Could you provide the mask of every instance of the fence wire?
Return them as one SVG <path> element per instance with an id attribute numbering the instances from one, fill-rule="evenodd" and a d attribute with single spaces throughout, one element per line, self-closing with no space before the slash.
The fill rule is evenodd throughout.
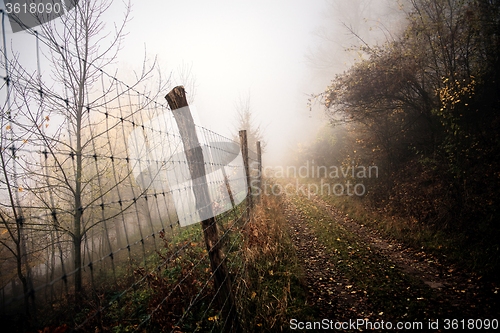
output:
<path id="1" fill-rule="evenodd" d="M 23 314 L 39 320 L 55 310 L 73 306 L 76 315 L 73 319 L 75 329 L 85 331 L 103 324 L 117 308 L 134 307 L 135 331 L 142 331 L 151 326 L 172 330 L 186 326 L 193 331 L 212 331 L 229 330 L 234 323 L 221 311 L 225 306 L 218 299 L 219 290 L 214 289 L 214 273 L 210 268 L 210 259 L 199 223 L 199 217 L 193 197 L 193 187 L 181 137 L 171 111 L 162 98 L 165 91 L 142 90 L 139 84 L 129 85 L 96 66 L 94 80 L 76 94 L 70 80 L 72 73 L 60 71 L 60 84 L 44 81 L 41 70 L 43 65 L 39 50 L 45 45 L 54 50 L 62 47 L 34 30 L 30 30 L 36 49 L 36 71 L 30 71 L 9 52 L 3 28 L 3 82 L 0 87 L 2 101 L 0 151 L 0 314 L 13 317 Z M 197 125 L 196 130 L 203 150 L 205 171 L 212 206 L 220 232 L 218 241 L 226 255 L 222 264 L 227 265 L 235 294 L 241 293 L 244 267 L 238 257 L 242 244 L 241 231 L 249 221 L 246 178 L 240 143 Z M 249 150 L 250 177 L 258 179 L 257 154 Z M 76 63 L 85 61 L 68 50 L 58 52 Z M 130 304 L 148 299 L 148 304 Z M 149 74 L 142 79 L 150 80 Z"/>

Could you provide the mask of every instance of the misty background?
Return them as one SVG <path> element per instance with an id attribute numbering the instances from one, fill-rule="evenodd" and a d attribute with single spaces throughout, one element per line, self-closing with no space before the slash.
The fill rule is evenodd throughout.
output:
<path id="1" fill-rule="evenodd" d="M 500 263 L 500 201 L 500 141 L 499 126 L 500 56 L 500 2 L 496 0 L 408 0 L 238 1 L 141 2 L 90 0 L 75 2 L 75 9 L 28 32 L 13 33 L 3 12 L 0 147 L 0 322 L 6 312 L 11 327 L 42 327 L 56 322 L 105 332 L 112 327 L 174 329 L 184 325 L 183 331 L 213 331 L 229 322 L 249 328 L 291 328 L 289 319 L 315 313 L 318 318 L 418 319 L 498 317 Z M 255 153 L 257 141 L 261 141 L 265 155 Z M 188 101 L 196 127 L 186 111 Z"/>
<path id="2" fill-rule="evenodd" d="M 399 2 L 357 0 L 348 2 L 339 0 L 317 1 L 294 0 L 290 1 L 193 1 L 179 2 L 154 0 L 146 3 L 133 2 L 130 19 L 125 28 L 127 34 L 122 42 L 121 49 L 110 68 L 116 68 L 116 77 L 125 82 L 133 81 L 134 73 L 140 71 L 144 58 L 149 62 L 158 61 L 164 78 L 171 77 L 172 86 L 184 85 L 192 104 L 196 108 L 201 125 L 232 139 L 238 129 L 238 106 L 242 101 L 249 102 L 254 124 L 260 127 L 266 146 L 264 160 L 267 165 L 281 165 L 284 156 L 300 142 L 306 142 L 315 137 L 318 128 L 326 121 L 323 111 L 324 107 L 316 103 L 309 109 L 308 100 L 312 94 L 321 93 L 337 73 L 341 73 L 362 57 L 357 48 L 364 43 L 371 44 L 382 43 L 390 39 L 402 25 L 405 8 Z M 35 69 L 35 38 L 24 32 L 13 34 L 7 24 L 7 45 L 25 66 L 29 63 Z M 123 20 L 125 10 L 122 2 L 115 2 L 105 14 L 105 29 L 111 29 L 115 23 Z M 42 78 L 47 79 L 47 72 L 42 69 Z"/>

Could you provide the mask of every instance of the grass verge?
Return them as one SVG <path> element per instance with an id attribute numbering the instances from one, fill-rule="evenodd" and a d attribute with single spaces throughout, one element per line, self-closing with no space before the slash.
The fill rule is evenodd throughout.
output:
<path id="1" fill-rule="evenodd" d="M 59 311 L 44 323 L 45 331 L 62 333 L 82 323 L 79 331 L 119 332 L 219 332 L 225 323 L 216 300 L 209 260 L 200 225 L 196 224 L 180 229 L 168 238 L 162 234 L 161 241 L 163 247 L 146 258 L 147 267 L 139 266 L 115 271 L 116 281 L 102 288 L 89 290 L 77 312 L 72 308 L 68 311 L 69 300 L 60 301 Z M 250 221 L 243 220 L 244 205 L 217 219 L 221 240 L 236 299 L 239 320 L 244 332 L 289 332 L 289 320 L 294 317 L 307 318 L 312 311 L 306 304 L 306 294 L 303 282 L 303 273 L 294 253 L 293 245 L 288 235 L 281 197 L 263 196 L 253 210 Z"/>
<path id="2" fill-rule="evenodd" d="M 415 218 L 397 216 L 388 213 L 382 209 L 376 209 L 367 203 L 366 198 L 346 195 L 341 196 L 324 194 L 320 196 L 322 200 L 335 207 L 360 223 L 369 226 L 402 243 L 417 249 L 422 249 L 458 266 L 475 273 L 495 283 L 500 283 L 500 245 L 498 241 L 500 229 L 492 230 L 481 230 L 481 223 L 477 222 L 477 229 L 474 234 L 450 227 L 445 229 L 432 224 L 419 223 Z M 317 183 L 318 179 L 299 179 L 299 183 L 304 185 Z"/>
<path id="3" fill-rule="evenodd" d="M 243 249 L 241 255 L 244 262 L 245 272 L 241 280 L 243 287 L 239 296 L 243 325 L 248 332 L 290 332 L 289 323 L 290 318 L 312 318 L 313 310 L 306 303 L 306 295 L 303 272 L 298 260 L 291 240 L 288 233 L 287 220 L 285 215 L 282 198 L 277 196 L 262 196 L 261 202 L 255 209 L 251 222 L 247 224 L 243 231 L 244 240 Z"/>

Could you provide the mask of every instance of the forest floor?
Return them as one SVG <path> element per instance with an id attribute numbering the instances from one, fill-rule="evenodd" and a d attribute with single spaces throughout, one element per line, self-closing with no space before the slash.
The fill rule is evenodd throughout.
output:
<path id="1" fill-rule="evenodd" d="M 424 250 L 412 248 L 385 235 L 371 227 L 362 224 L 332 205 L 326 198 L 310 194 L 289 196 L 285 200 L 285 213 L 289 222 L 290 234 L 304 272 L 308 303 L 316 309 L 315 318 L 319 321 L 326 319 L 344 323 L 360 320 L 382 331 L 389 330 L 387 326 L 383 329 L 382 322 L 391 324 L 394 331 L 398 322 L 420 330 L 438 332 L 450 329 L 488 327 L 494 327 L 493 319 L 500 319 L 499 286 L 493 282 L 483 280 L 481 276 L 464 270 L 455 265 Z M 356 331 L 369 329 L 363 325 L 355 328 L 346 326 L 341 331 Z"/>

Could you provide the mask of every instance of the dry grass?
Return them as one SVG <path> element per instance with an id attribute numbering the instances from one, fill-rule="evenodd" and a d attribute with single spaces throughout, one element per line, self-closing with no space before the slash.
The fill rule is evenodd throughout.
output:
<path id="1" fill-rule="evenodd" d="M 396 216 L 381 209 L 376 209 L 361 198 L 342 196 L 322 196 L 323 200 L 333 205 L 358 222 L 378 230 L 384 234 L 414 248 L 423 249 L 444 258 L 466 269 L 475 271 L 492 279 L 497 279 L 500 264 L 498 259 L 498 243 L 487 240 L 481 241 L 472 241 L 467 233 L 458 230 L 440 228 L 439 226 L 426 224 L 418 221 L 413 217 Z M 483 238 L 491 238 L 486 231 Z"/>
<path id="2" fill-rule="evenodd" d="M 166 331 L 189 332 L 219 331 L 225 322 L 216 303 L 208 257 L 199 225 L 193 225 L 182 229 L 173 237 L 162 237 L 163 249 L 150 255 L 151 266 L 158 265 L 158 269 L 152 270 L 146 267 L 135 269 L 133 273 L 136 281 L 143 281 L 121 296 L 122 288 L 95 290 L 93 294 L 97 295 L 100 304 L 95 304 L 90 300 L 81 306 L 82 310 L 75 314 L 51 316 L 46 325 L 56 327 L 70 327 L 87 319 L 84 330 L 118 331 L 122 332 L 133 331 L 139 327 L 139 331 L 156 332 Z M 236 208 L 234 214 L 227 214 L 219 219 L 223 247 L 235 294 L 239 319 L 243 332 L 288 332 L 290 318 L 309 318 L 312 310 L 306 305 L 306 292 L 302 282 L 303 274 L 288 233 L 287 221 L 284 212 L 282 198 L 274 196 L 263 196 L 253 209 L 250 221 L 234 223 L 234 218 L 240 215 L 244 205 Z M 126 269 L 117 271 L 117 280 L 130 278 Z M 96 310 L 104 305 L 101 312 Z"/>
<path id="3" fill-rule="evenodd" d="M 283 213 L 283 203 L 280 197 L 270 196 L 262 196 L 260 204 L 256 206 L 250 221 L 242 231 L 243 239 L 241 257 L 244 263 L 245 271 L 240 283 L 241 287 L 239 297 L 242 325 L 249 332 L 281 332 L 288 331 L 290 318 L 299 317 L 304 318 L 310 310 L 305 304 L 305 291 L 302 284 L 303 274 L 297 260 L 293 245 L 287 231 L 287 220 Z"/>

